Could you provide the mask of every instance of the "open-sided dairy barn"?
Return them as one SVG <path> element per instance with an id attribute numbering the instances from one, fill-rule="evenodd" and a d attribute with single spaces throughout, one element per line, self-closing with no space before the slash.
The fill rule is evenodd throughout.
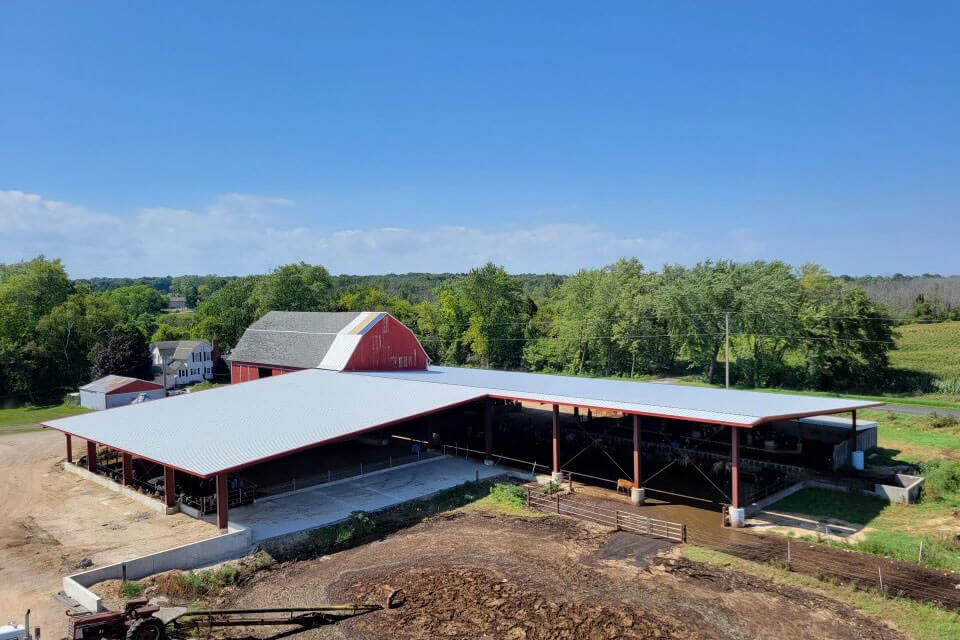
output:
<path id="1" fill-rule="evenodd" d="M 347 475 L 347 466 L 376 468 L 443 451 L 444 445 L 477 452 L 491 461 L 545 461 L 557 480 L 587 448 L 601 452 L 594 458 L 611 461 L 608 470 L 582 469 L 583 478 L 614 481 L 628 476 L 637 500 L 653 478 L 682 457 L 687 463 L 675 467 L 693 479 L 703 475 L 738 521 L 742 521 L 744 468 L 765 469 L 838 466 L 837 454 L 855 458 L 870 444 L 871 432 L 856 420 L 856 410 L 878 404 L 837 399 L 430 365 L 426 354 L 410 329 L 386 313 L 270 313 L 249 329 L 231 357 L 234 385 L 48 422 L 44 426 L 66 433 L 67 462 L 73 463 L 72 438 L 83 438 L 87 446 L 84 464 L 91 472 L 112 475 L 118 482 L 152 492 L 171 508 L 179 504 L 215 514 L 220 529 L 227 528 L 230 507 L 248 503 L 263 493 L 274 494 L 299 488 Z M 513 419 L 519 411 L 546 416 L 543 426 Z M 751 471 L 755 489 L 776 480 Z M 851 421 L 808 418 L 852 412 Z M 797 435 L 806 425 L 815 436 L 810 441 Z M 700 455 L 716 463 L 705 473 Z"/>

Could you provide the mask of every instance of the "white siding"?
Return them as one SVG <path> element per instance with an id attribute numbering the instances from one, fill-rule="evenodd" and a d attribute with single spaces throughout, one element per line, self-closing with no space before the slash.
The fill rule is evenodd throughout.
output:
<path id="1" fill-rule="evenodd" d="M 152 401 L 158 399 L 164 398 L 165 394 L 164 390 L 158 389 L 153 390 L 141 391 L 113 394 L 106 395 L 106 408 L 111 408 L 121 406 L 128 405 L 141 394 L 145 394 Z"/>
<path id="2" fill-rule="evenodd" d="M 105 401 L 105 395 L 102 391 L 81 390 L 79 391 L 80 395 L 80 406 L 86 408 L 97 410 L 102 410 L 106 408 Z"/>

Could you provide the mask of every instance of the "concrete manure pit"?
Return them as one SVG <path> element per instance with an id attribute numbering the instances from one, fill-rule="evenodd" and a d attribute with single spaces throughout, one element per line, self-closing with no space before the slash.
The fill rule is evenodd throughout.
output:
<path id="1" fill-rule="evenodd" d="M 311 630 L 297 637 L 358 639 L 379 638 L 404 639 L 453 638 L 520 639 L 667 638 L 728 639 L 899 639 L 907 636 L 841 603 L 805 590 L 690 561 L 669 544 L 631 544 L 623 535 L 571 519 L 549 516 L 516 518 L 469 510 L 442 515 L 371 544 L 311 560 L 286 562 L 274 569 L 258 572 L 248 581 L 223 593 L 215 604 L 226 607 L 306 606 L 322 602 L 379 602 L 390 588 L 403 588 L 407 602 L 398 609 L 365 615 L 333 627 Z M 278 629 L 238 629 L 233 637 L 272 637 Z"/>

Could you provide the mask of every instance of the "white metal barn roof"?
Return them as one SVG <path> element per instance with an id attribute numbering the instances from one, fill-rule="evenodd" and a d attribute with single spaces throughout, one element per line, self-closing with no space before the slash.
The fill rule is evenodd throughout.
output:
<path id="1" fill-rule="evenodd" d="M 357 376 L 318 369 L 310 369 L 282 375 L 110 410 L 46 422 L 49 427 L 203 477 L 349 436 L 371 429 L 483 397 L 483 393 L 477 389 Z"/>
<path id="2" fill-rule="evenodd" d="M 231 470 L 488 396 L 621 411 L 638 414 L 745 427 L 772 420 L 843 412 L 883 404 L 836 399 L 500 371 L 433 366 L 425 371 L 346 373 L 315 368 L 148 403 L 46 422 L 49 427 L 203 477 Z"/>
<path id="3" fill-rule="evenodd" d="M 880 402 L 868 402 L 818 397 L 718 389 L 698 387 L 503 371 L 497 370 L 434 366 L 425 371 L 365 372 L 350 374 L 476 388 L 491 396 L 603 409 L 621 410 L 630 413 L 748 427 L 771 420 L 837 413 L 884 404 Z"/>

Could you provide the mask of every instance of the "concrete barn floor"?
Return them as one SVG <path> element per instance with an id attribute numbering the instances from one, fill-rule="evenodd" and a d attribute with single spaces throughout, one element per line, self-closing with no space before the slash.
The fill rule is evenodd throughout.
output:
<path id="1" fill-rule="evenodd" d="M 441 490 L 476 479 L 478 471 L 481 479 L 493 477 L 507 473 L 505 469 L 457 458 L 441 457 L 414 464 L 328 484 L 286 495 L 257 500 L 255 504 L 231 509 L 229 516 L 231 524 L 246 526 L 252 530 L 252 541 L 257 542 L 283 535 L 322 526 L 341 520 L 355 510 L 373 511 L 429 495 Z"/>

